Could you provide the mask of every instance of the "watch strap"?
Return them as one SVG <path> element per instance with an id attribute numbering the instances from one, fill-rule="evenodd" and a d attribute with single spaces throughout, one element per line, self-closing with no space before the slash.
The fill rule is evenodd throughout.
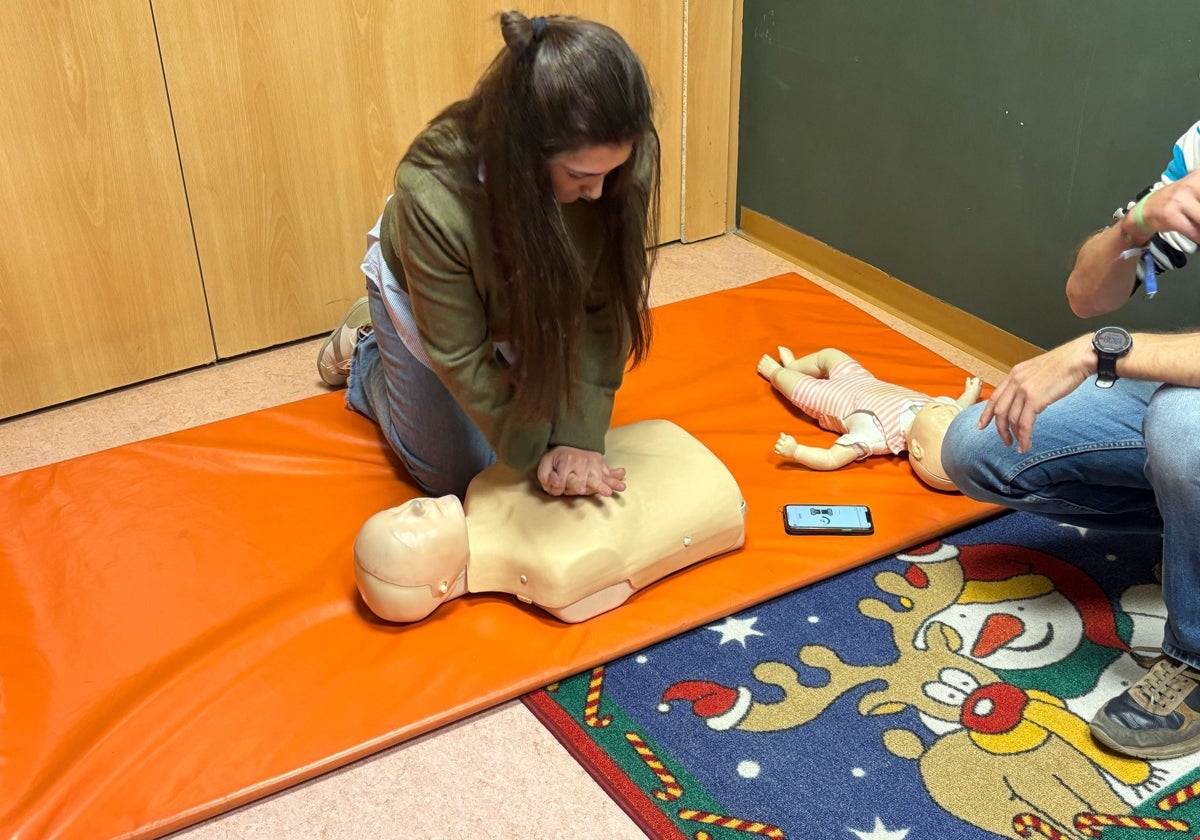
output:
<path id="1" fill-rule="evenodd" d="M 1098 387 L 1107 388 L 1112 386 L 1118 377 L 1116 370 L 1116 357 L 1110 354 L 1097 352 L 1097 373 L 1096 384 Z"/>

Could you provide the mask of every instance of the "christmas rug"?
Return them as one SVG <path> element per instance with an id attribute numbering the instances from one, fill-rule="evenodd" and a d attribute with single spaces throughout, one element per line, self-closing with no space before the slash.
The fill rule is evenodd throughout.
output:
<path id="1" fill-rule="evenodd" d="M 1145 673 L 1129 656 L 1129 648 L 1160 644 L 1165 610 L 1152 571 L 1160 553 L 1160 538 L 1073 528 L 1024 514 L 1010 514 L 815 584 L 549 686 L 523 701 L 651 837 L 723 840 L 752 837 L 802 840 L 1032 837 L 1119 840 L 1200 837 L 1200 756 L 1150 763 L 1109 753 L 1091 738 L 1087 725 L 1097 707 Z M 796 537 L 796 558 L 803 559 L 805 537 Z"/>

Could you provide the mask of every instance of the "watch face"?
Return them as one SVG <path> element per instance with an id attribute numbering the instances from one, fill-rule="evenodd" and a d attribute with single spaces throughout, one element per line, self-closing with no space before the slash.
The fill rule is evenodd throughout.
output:
<path id="1" fill-rule="evenodd" d="M 1131 344 L 1131 338 L 1127 332 L 1121 328 L 1105 327 L 1095 333 L 1093 341 L 1093 345 L 1097 351 L 1104 353 L 1121 354 L 1128 350 Z"/>

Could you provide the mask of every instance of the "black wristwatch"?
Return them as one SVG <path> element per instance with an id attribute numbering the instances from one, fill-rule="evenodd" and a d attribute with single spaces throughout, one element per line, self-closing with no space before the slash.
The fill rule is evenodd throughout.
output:
<path id="1" fill-rule="evenodd" d="M 1097 355 L 1097 375 L 1095 383 L 1097 387 L 1110 388 L 1118 378 L 1116 370 L 1116 361 L 1127 354 L 1132 346 L 1132 337 L 1123 327 L 1107 326 L 1096 331 L 1093 337 L 1092 345 Z"/>

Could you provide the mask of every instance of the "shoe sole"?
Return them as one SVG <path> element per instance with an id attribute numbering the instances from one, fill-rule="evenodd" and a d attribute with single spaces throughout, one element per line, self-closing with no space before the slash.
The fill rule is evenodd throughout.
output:
<path id="1" fill-rule="evenodd" d="M 1172 759 L 1187 756 L 1200 751 L 1200 736 L 1195 736 L 1185 741 L 1160 747 L 1132 746 L 1123 745 L 1115 741 L 1102 729 L 1091 724 L 1090 730 L 1094 738 L 1102 744 L 1115 752 L 1125 755 L 1148 760 L 1161 760 Z"/>

